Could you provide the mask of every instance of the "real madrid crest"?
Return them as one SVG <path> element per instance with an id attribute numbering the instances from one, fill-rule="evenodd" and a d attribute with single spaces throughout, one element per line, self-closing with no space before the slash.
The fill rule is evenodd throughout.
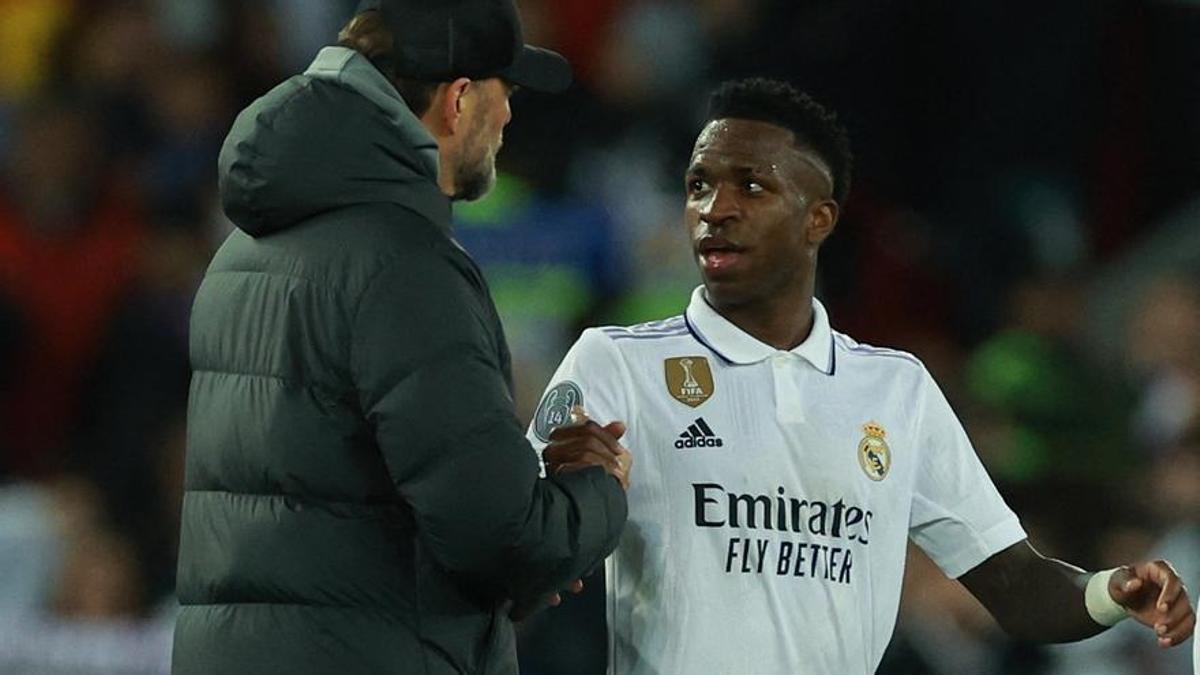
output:
<path id="1" fill-rule="evenodd" d="M 714 381 L 708 360 L 702 356 L 687 356 L 665 359 L 664 365 L 666 384 L 669 393 L 678 401 L 694 408 L 706 402 L 714 392 Z"/>
<path id="2" fill-rule="evenodd" d="M 860 465 L 868 477 L 875 481 L 881 481 L 887 476 L 891 467 L 891 456 L 889 447 L 886 442 L 886 430 L 878 423 L 873 421 L 865 423 L 862 428 L 865 435 L 858 445 L 858 457 Z"/>

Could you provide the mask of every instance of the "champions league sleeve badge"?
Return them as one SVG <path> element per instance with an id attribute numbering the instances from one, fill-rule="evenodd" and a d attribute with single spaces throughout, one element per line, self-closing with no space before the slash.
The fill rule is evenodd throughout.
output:
<path id="1" fill-rule="evenodd" d="M 549 435 L 557 428 L 569 422 L 572 408 L 577 405 L 583 405 L 583 396 L 580 387 L 571 381 L 566 380 L 557 384 L 546 393 L 535 413 L 534 418 L 533 429 L 536 437 L 543 442 L 549 442 Z"/>
<path id="2" fill-rule="evenodd" d="M 665 359 L 664 368 L 667 389 L 673 398 L 690 407 L 695 408 L 707 401 L 714 393 L 714 380 L 708 360 L 701 355 Z"/>
<path id="3" fill-rule="evenodd" d="M 891 463 L 890 449 L 885 440 L 887 431 L 878 423 L 871 421 L 863 425 L 864 436 L 858 445 L 858 457 L 860 465 L 868 477 L 874 481 L 882 481 L 890 471 Z"/>

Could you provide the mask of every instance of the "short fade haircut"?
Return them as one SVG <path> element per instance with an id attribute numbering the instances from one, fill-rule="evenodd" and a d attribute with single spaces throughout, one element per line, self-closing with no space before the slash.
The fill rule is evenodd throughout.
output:
<path id="1" fill-rule="evenodd" d="M 748 78 L 722 83 L 710 97 L 708 121 L 731 118 L 765 122 L 793 131 L 798 144 L 816 153 L 828 166 L 832 175 L 832 197 L 843 208 L 849 193 L 853 160 L 847 131 L 838 120 L 836 114 L 786 82 L 764 78 Z"/>

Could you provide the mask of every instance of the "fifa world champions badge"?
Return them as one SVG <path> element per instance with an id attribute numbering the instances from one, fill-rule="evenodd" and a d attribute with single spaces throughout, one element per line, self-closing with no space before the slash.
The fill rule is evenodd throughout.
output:
<path id="1" fill-rule="evenodd" d="M 713 395 L 715 387 L 712 373 L 708 360 L 702 356 L 686 356 L 664 360 L 664 371 L 667 389 L 671 396 L 680 402 L 693 408 L 700 406 Z"/>
<path id="2" fill-rule="evenodd" d="M 874 481 L 882 481 L 890 471 L 892 459 L 889 446 L 886 441 L 886 430 L 878 423 L 871 421 L 863 425 L 864 436 L 858 445 L 858 457 L 860 465 L 868 477 Z"/>

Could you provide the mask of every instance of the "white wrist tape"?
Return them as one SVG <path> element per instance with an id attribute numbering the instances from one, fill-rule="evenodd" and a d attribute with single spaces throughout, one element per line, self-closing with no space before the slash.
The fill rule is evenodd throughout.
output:
<path id="1" fill-rule="evenodd" d="M 1091 618 L 1099 624 L 1105 626 L 1113 626 L 1128 617 L 1127 609 L 1111 598 L 1108 588 L 1110 578 L 1118 570 L 1114 568 L 1098 572 L 1091 576 L 1087 583 L 1085 591 L 1085 602 L 1086 608 Z"/>

